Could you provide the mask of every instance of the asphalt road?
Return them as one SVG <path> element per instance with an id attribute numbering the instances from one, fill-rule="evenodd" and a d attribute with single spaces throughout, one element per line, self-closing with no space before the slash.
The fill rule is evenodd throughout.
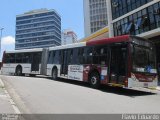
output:
<path id="1" fill-rule="evenodd" d="M 55 114 L 73 114 L 71 113 L 78 114 L 92 114 L 127 113 L 160 113 L 160 96 L 159 91 L 143 92 L 118 88 L 109 87 L 103 86 L 100 90 L 96 90 L 89 87 L 88 84 L 84 83 L 66 80 L 62 80 L 55 81 L 48 78 L 42 76 L 36 77 L 27 77 L 5 76 L 0 76 L 0 77 L 5 83 L 7 89 L 22 113 L 35 113 L 42 114 L 40 113 L 50 114 L 48 113 Z"/>

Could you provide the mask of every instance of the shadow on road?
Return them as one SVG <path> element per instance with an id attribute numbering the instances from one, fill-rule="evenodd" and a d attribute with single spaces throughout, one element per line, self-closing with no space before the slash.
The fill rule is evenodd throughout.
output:
<path id="1" fill-rule="evenodd" d="M 115 87 L 103 85 L 97 90 L 103 91 L 101 92 L 111 93 L 119 95 L 122 95 L 131 97 L 146 96 L 151 95 L 155 95 L 156 93 L 144 91 L 136 90 L 122 88 L 118 87 Z M 84 87 L 90 88 L 90 85 L 87 83 L 77 81 L 71 80 L 61 79 L 59 79 L 55 81 L 60 82 L 61 82 L 69 84 L 71 84 Z M 52 80 L 51 78 L 47 78 L 48 80 Z"/>
<path id="2" fill-rule="evenodd" d="M 157 93 L 149 92 L 147 92 L 147 90 L 149 91 L 149 89 L 136 90 L 121 88 L 119 87 L 115 87 L 103 85 L 97 90 L 99 90 L 103 92 L 110 93 L 114 94 L 127 96 L 131 97 L 146 96 L 150 95 L 154 95 Z M 70 84 L 71 84 L 84 87 L 90 88 L 90 85 L 87 83 L 77 81 L 64 79 L 60 78 L 59 79 L 55 81 L 59 82 L 65 83 Z M 29 77 L 32 78 L 41 78 L 52 81 L 53 81 L 55 80 L 53 80 L 49 77 L 45 76 L 38 76 L 34 77 Z"/>
<path id="3" fill-rule="evenodd" d="M 150 95 L 154 95 L 157 93 L 150 92 L 139 90 L 128 89 L 124 88 L 116 87 L 106 86 L 102 86 L 100 90 L 104 92 L 106 92 L 115 94 L 127 96 L 131 97 L 146 96 Z"/>

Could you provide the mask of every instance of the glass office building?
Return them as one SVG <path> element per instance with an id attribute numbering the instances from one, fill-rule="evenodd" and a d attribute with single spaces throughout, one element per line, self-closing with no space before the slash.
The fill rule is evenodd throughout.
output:
<path id="1" fill-rule="evenodd" d="M 53 46 L 57 46 L 61 45 L 61 18 L 58 13 L 54 10 L 40 9 L 41 10 L 36 10 L 30 11 L 21 15 L 17 15 L 16 18 L 16 39 L 15 48 L 16 50 L 23 49 L 42 48 L 50 47 Z"/>
<path id="2" fill-rule="evenodd" d="M 151 31 L 160 27 L 160 2 L 156 2 L 151 0 L 133 0 L 130 4 L 127 2 L 128 0 L 124 2 L 124 0 L 119 0 L 119 2 L 118 3 L 112 2 L 112 13 L 113 21 L 116 21 L 113 23 L 114 35 L 115 36 L 117 36 L 127 34 L 136 35 L 143 34 L 143 33 Z M 116 0 L 111 0 L 114 1 Z M 135 1 L 134 3 L 132 2 Z M 122 16 L 124 15 L 125 17 Z M 122 19 L 117 19 L 120 18 Z M 119 3 L 120 2 L 122 3 Z M 154 4 L 151 4 L 152 3 Z"/>
<path id="3" fill-rule="evenodd" d="M 115 19 L 134 10 L 152 1 L 153 0 L 111 0 L 112 6 L 112 15 L 113 19 Z"/>

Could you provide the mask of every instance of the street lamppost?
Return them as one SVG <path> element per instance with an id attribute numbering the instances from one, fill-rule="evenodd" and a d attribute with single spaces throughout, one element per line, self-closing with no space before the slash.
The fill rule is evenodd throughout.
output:
<path id="1" fill-rule="evenodd" d="M 1 56 L 1 46 L 2 36 L 2 32 L 4 29 L 5 28 L 0 28 L 0 34 L 1 32 L 0 37 L 0 58 Z"/>

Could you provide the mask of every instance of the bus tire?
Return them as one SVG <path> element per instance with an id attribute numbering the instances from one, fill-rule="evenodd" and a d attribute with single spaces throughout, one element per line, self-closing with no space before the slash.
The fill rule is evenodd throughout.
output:
<path id="1" fill-rule="evenodd" d="M 52 73 L 52 78 L 53 80 L 57 80 L 58 76 L 58 72 L 57 68 L 53 68 Z"/>
<path id="2" fill-rule="evenodd" d="M 23 67 L 19 66 L 16 68 L 16 75 L 18 76 L 22 76 L 22 68 Z"/>
<path id="3" fill-rule="evenodd" d="M 95 72 L 91 73 L 91 74 L 89 78 L 89 82 L 91 87 L 97 89 L 100 87 L 100 77 L 98 73 L 99 72 Z"/>

